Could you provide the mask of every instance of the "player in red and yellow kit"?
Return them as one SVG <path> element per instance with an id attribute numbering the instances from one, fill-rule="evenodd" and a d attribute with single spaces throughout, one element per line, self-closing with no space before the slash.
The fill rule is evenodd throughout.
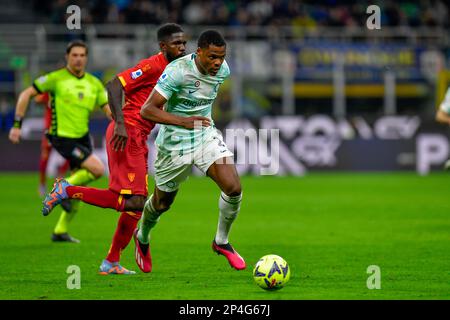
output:
<path id="1" fill-rule="evenodd" d="M 143 60 L 134 67 L 122 72 L 117 75 L 125 95 L 125 102 L 122 109 L 124 126 L 128 137 L 127 142 L 126 152 L 114 152 L 124 148 L 124 141 L 117 127 L 115 136 L 115 129 L 122 120 L 116 119 L 116 124 L 111 122 L 106 131 L 106 141 L 112 141 L 107 147 L 109 168 L 111 175 L 109 182 L 109 189 L 121 195 L 140 195 L 147 196 L 147 191 L 148 153 L 147 144 L 148 136 L 155 125 L 154 123 L 142 119 L 139 112 L 140 108 L 144 103 L 158 80 L 157 75 L 161 75 L 169 61 L 162 52 Z"/>
<path id="2" fill-rule="evenodd" d="M 47 179 L 46 171 L 52 147 L 44 133 L 41 140 L 39 166 L 39 187 L 38 191 L 40 196 L 44 197 L 47 192 L 47 187 L 46 183 Z M 47 131 L 51 124 L 52 112 L 50 102 L 49 93 L 38 94 L 34 99 L 36 103 L 44 105 L 45 109 L 44 114 L 44 130 Z M 58 175 L 63 176 L 65 172 L 69 170 L 70 165 L 67 159 L 62 166 L 58 167 Z"/>
<path id="3" fill-rule="evenodd" d="M 106 208 L 113 208 L 121 213 L 108 255 L 100 267 L 100 274 L 134 274 L 135 272 L 126 269 L 119 264 L 121 252 L 129 243 L 140 217 L 148 193 L 147 186 L 148 153 L 147 142 L 148 136 L 155 124 L 140 117 L 140 110 L 156 83 L 168 63 L 184 55 L 186 42 L 184 32 L 178 24 L 166 24 L 159 28 L 157 34 L 161 52 L 141 61 L 134 67 L 120 73 L 107 84 L 109 102 L 114 120 L 109 124 L 106 134 L 108 162 L 110 172 L 108 189 L 98 189 L 71 185 L 62 179 L 57 179 L 50 196 L 57 200 L 51 204 L 50 211 L 63 200 L 68 198 L 77 199 L 96 206 Z M 125 96 L 125 102 L 122 107 L 123 92 Z"/>

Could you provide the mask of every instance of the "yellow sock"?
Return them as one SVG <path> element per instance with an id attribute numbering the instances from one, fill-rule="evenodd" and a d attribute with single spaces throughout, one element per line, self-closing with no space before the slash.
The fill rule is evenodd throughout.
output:
<path id="1" fill-rule="evenodd" d="M 56 234 L 68 233 L 68 226 L 78 210 L 79 204 L 80 206 L 80 201 L 76 200 L 72 200 L 72 211 L 69 213 L 63 210 L 57 223 L 53 232 Z M 70 184 L 77 185 L 85 185 L 94 180 L 95 180 L 95 176 L 92 173 L 85 169 L 79 169 L 72 174 L 66 179 Z"/>
<path id="2" fill-rule="evenodd" d="M 79 169 L 72 174 L 67 178 L 66 179 L 70 184 L 74 185 L 78 185 L 82 186 L 87 184 L 92 181 L 95 180 L 95 176 L 92 173 L 85 169 Z"/>
<path id="3" fill-rule="evenodd" d="M 64 210 L 63 210 L 57 223 L 55 227 L 54 232 L 56 234 L 60 234 L 67 233 L 69 224 L 72 220 L 77 212 L 80 204 L 80 200 L 72 200 L 72 212 L 69 213 Z"/>

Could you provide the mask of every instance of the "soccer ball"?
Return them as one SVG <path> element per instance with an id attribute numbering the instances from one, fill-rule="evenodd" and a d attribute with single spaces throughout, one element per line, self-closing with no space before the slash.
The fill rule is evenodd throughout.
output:
<path id="1" fill-rule="evenodd" d="M 282 288 L 289 281 L 290 277 L 290 269 L 286 261 L 280 256 L 271 254 L 272 255 L 266 255 L 259 259 L 254 268 L 253 273 L 253 278 L 257 285 L 263 289 L 268 290 L 277 290 Z"/>

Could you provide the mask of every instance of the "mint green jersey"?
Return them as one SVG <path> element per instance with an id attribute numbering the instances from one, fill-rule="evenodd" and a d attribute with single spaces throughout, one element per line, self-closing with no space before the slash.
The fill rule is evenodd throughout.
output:
<path id="1" fill-rule="evenodd" d="M 42 76 L 35 80 L 33 85 L 39 93 L 48 92 L 50 95 L 52 113 L 51 124 L 49 130 L 49 134 L 67 138 L 80 138 L 87 134 L 89 130 L 88 126 L 90 114 L 94 111 L 96 107 L 102 107 L 108 103 L 107 92 L 100 80 L 94 76 L 86 72 L 81 78 L 74 75 L 65 67 Z"/>
<path id="2" fill-rule="evenodd" d="M 191 152 L 211 134 L 216 131 L 211 116 L 212 106 L 218 92 L 219 87 L 230 74 L 230 70 L 225 60 L 218 72 L 215 76 L 201 74 L 194 61 L 196 55 L 193 53 L 180 58 L 168 64 L 159 79 L 154 89 L 167 99 L 165 111 L 182 117 L 199 116 L 208 117 L 211 121 L 211 126 L 193 130 L 171 125 L 162 125 L 156 139 L 156 144 L 159 150 L 165 152 L 172 152 L 187 153 Z"/>

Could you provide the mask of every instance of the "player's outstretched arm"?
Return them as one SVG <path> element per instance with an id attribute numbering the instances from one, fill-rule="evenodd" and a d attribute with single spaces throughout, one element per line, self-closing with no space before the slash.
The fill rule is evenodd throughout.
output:
<path id="1" fill-rule="evenodd" d="M 24 117 L 29 104 L 30 99 L 38 94 L 37 90 L 32 86 L 30 86 L 21 92 L 17 101 L 15 112 L 14 124 L 9 133 L 9 139 L 12 143 L 16 144 L 20 142 L 21 132 L 21 128 L 22 120 Z"/>
<path id="2" fill-rule="evenodd" d="M 113 118 L 116 123 L 124 124 L 124 119 L 122 109 L 123 94 L 122 85 L 117 77 L 112 78 L 106 85 L 108 96 L 108 103 L 109 103 Z"/>
<path id="3" fill-rule="evenodd" d="M 116 77 L 110 81 L 106 85 L 108 95 L 108 99 L 109 105 L 113 118 L 115 122 L 114 133 L 109 143 L 113 144 L 113 150 L 118 151 L 124 151 L 128 137 L 124 123 L 124 118 L 122 110 L 123 93 L 122 86 L 119 79 Z"/>
<path id="4" fill-rule="evenodd" d="M 165 97 L 161 95 L 158 91 L 154 89 L 151 93 L 146 101 L 142 107 L 140 113 L 142 118 L 157 123 L 180 126 L 188 129 L 192 129 L 200 123 L 205 127 L 210 126 L 210 119 L 202 116 L 182 117 L 172 114 L 163 110 L 163 106 L 167 101 Z"/>
<path id="5" fill-rule="evenodd" d="M 436 121 L 442 123 L 449 125 L 450 125 L 450 115 L 443 111 L 444 110 L 439 109 L 436 114 Z"/>

